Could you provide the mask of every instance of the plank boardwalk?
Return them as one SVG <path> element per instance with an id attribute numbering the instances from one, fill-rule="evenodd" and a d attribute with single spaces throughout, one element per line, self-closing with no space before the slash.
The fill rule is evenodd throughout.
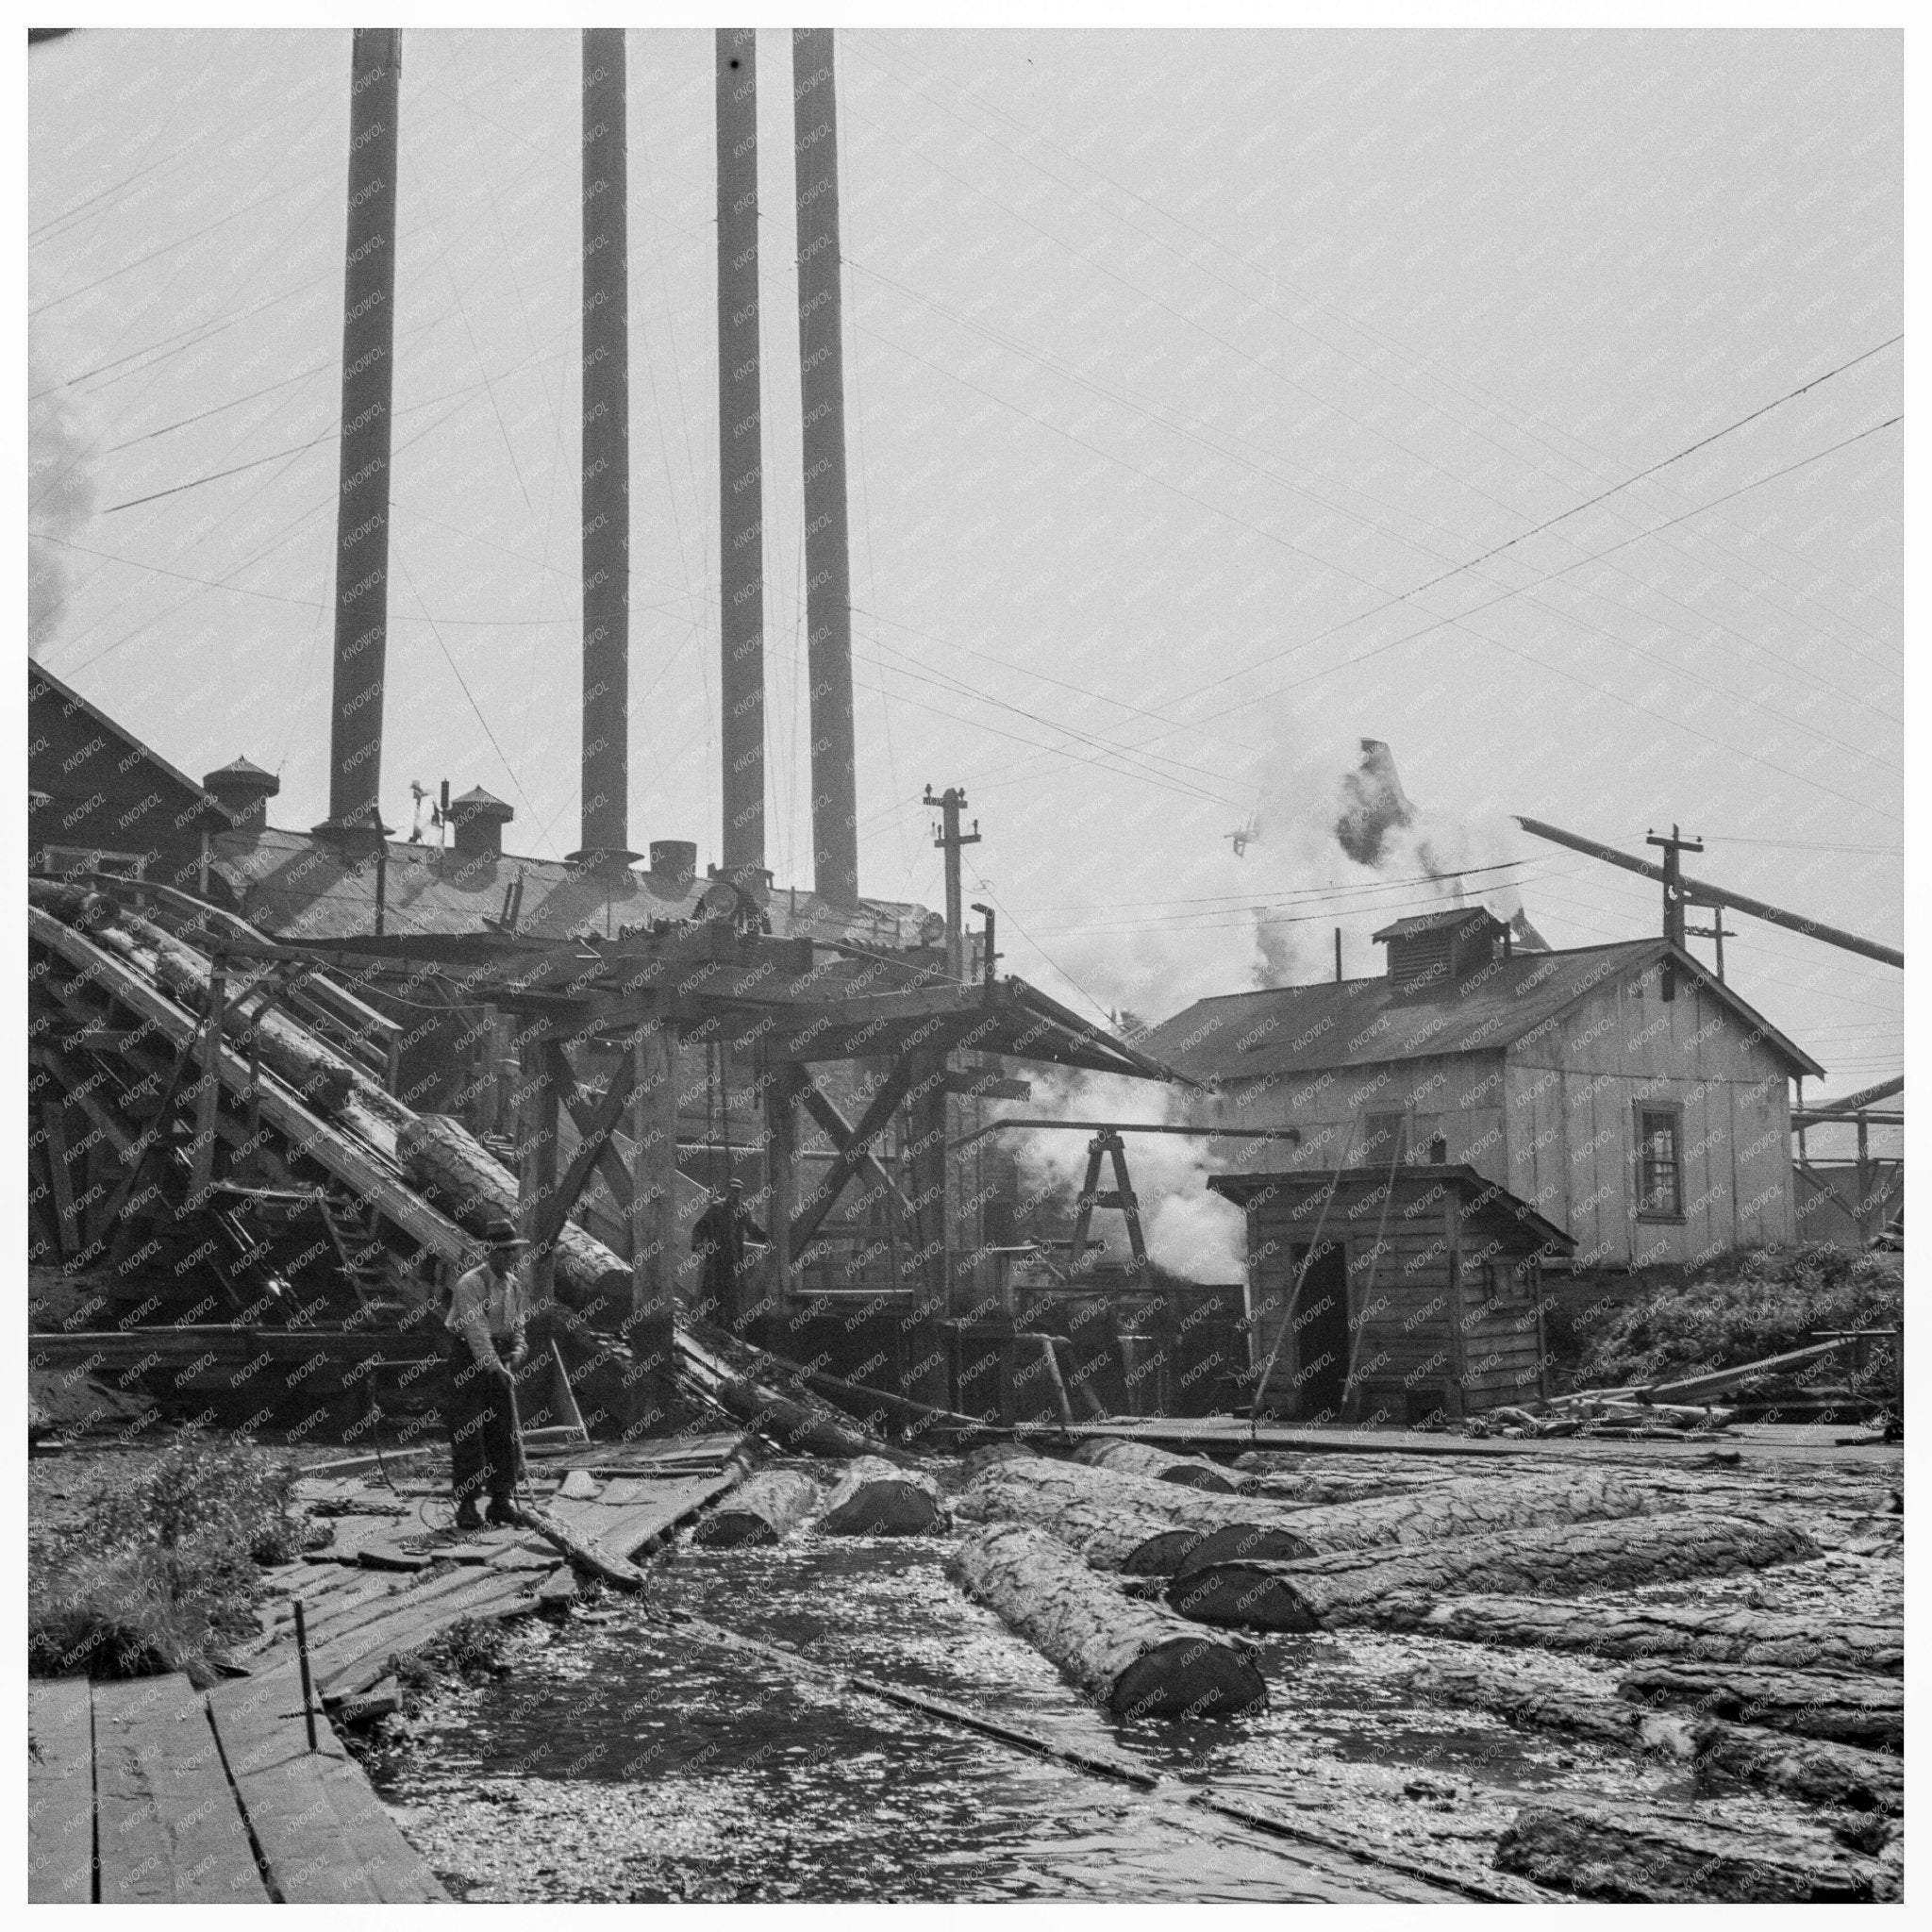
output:
<path id="1" fill-rule="evenodd" d="M 401 1834 L 325 1718 L 317 1716 L 318 1751 L 308 1753 L 297 1688 L 291 1722 L 271 1679 L 233 1680 L 203 1694 L 179 1674 L 118 1682 L 74 1679 L 29 1683 L 29 1903 L 78 1904 L 426 1902 L 448 1896 L 434 1874 Z"/>
<path id="2" fill-rule="evenodd" d="M 395 1825 L 326 1717 L 390 1677 L 395 1657 L 425 1648 L 463 1620 L 502 1620 L 568 1604 L 575 1590 L 570 1568 L 525 1528 L 491 1532 L 421 1554 L 403 1551 L 394 1516 L 340 1518 L 338 1553 L 266 1572 L 261 1635 L 239 1650 L 251 1674 L 199 1692 L 180 1674 L 97 1684 L 82 1678 L 30 1682 L 29 1898 L 32 1903 L 419 1903 L 448 1895 Z M 675 1457 L 627 1453 L 594 1495 L 554 1504 L 576 1531 L 627 1555 L 651 1545 L 742 1479 L 743 1470 L 720 1455 L 691 1470 L 683 1444 Z M 309 1750 L 293 1628 L 293 1601 L 303 1603 L 316 1700 L 316 1750 Z M 346 1501 L 356 1486 L 342 1478 L 331 1490 Z"/>

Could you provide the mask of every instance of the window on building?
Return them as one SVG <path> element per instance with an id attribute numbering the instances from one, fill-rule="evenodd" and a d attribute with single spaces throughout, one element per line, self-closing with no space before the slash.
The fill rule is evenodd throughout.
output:
<path id="1" fill-rule="evenodd" d="M 1414 1123 L 1413 1140 L 1416 1160 L 1437 1165 L 1445 1164 L 1448 1158 L 1446 1137 L 1441 1130 L 1439 1121 L 1432 1117 L 1421 1117 Z"/>
<path id="2" fill-rule="evenodd" d="M 1383 1169 L 1407 1161 L 1408 1155 L 1407 1117 L 1402 1112 L 1366 1115 L 1360 1147 L 1360 1161 L 1363 1166 Z"/>
<path id="3" fill-rule="evenodd" d="M 1644 1216 L 1680 1217 L 1683 1211 L 1681 1108 L 1639 1107 L 1637 1119 L 1638 1158 L 1638 1211 Z"/>

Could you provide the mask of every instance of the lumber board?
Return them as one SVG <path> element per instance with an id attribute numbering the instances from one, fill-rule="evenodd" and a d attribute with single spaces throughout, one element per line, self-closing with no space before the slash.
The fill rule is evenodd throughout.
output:
<path id="1" fill-rule="evenodd" d="M 280 1899 L 291 1904 L 412 1904 L 443 1900 L 448 1895 L 420 1855 L 408 1842 L 325 1718 L 317 1717 L 318 1751 L 309 1753 L 303 1722 L 217 1688 L 208 1698 L 208 1709 L 238 1793 Z"/>
<path id="2" fill-rule="evenodd" d="M 96 1791 L 100 1904 L 270 1903 L 203 1700 L 184 1676 L 174 1674 L 94 1686 Z"/>
<path id="3" fill-rule="evenodd" d="M 28 1781 L 28 1902 L 86 1905 L 94 1902 L 93 1837 L 94 1788 L 92 1694 L 88 1678 L 29 1681 L 28 1709 L 31 1748 Z"/>
<path id="4" fill-rule="evenodd" d="M 614 1478 L 594 1501 L 555 1502 L 547 1512 L 558 1523 L 601 1544 L 605 1550 L 628 1560 L 737 1486 L 743 1478 L 742 1469 L 733 1468 L 715 1474 L 667 1478 Z"/>

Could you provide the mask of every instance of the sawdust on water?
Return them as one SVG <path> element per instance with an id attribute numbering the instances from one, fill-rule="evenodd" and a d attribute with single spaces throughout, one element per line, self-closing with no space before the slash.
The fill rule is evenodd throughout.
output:
<path id="1" fill-rule="evenodd" d="M 478 1901 L 953 1901 L 1014 1899 L 1341 1901 L 1429 1895 L 1360 1859 L 1185 1806 L 1186 1787 L 1202 1784 L 1271 1813 L 1410 1862 L 1489 1881 L 1496 1839 L 1524 1797 L 1541 1790 L 1682 1804 L 1694 1794 L 1690 1773 L 1427 1702 L 1428 1642 L 1359 1633 L 1258 1640 L 1272 1704 L 1267 1715 L 1226 1724 L 1123 1724 L 1096 1708 L 1029 1644 L 946 1581 L 941 1541 L 805 1538 L 774 1550 L 673 1552 L 653 1563 L 656 1601 L 829 1664 L 940 1694 L 980 1714 L 1126 1757 L 1168 1781 L 1152 1792 L 1043 1758 L 694 1639 L 608 1598 L 595 1622 L 525 1632 L 507 1679 L 434 1698 L 376 1782 L 452 1890 Z M 1615 1676 L 1591 1664 L 1544 1657 L 1526 1667 L 1604 1691 Z M 1780 1803 L 1734 1796 L 1732 1812 L 1779 1817 Z"/>

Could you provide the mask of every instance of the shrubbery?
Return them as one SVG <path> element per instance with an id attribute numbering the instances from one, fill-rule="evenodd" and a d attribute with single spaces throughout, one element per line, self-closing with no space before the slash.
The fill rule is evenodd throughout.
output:
<path id="1" fill-rule="evenodd" d="M 35 1537 L 30 1546 L 29 1668 L 33 1674 L 131 1676 L 178 1669 L 204 1682 L 213 1674 L 208 1654 L 224 1641 L 252 1633 L 258 1564 L 291 1560 L 300 1552 L 302 1525 L 291 1500 L 296 1469 L 243 1443 L 187 1433 L 169 1444 L 135 1483 L 102 1488 L 87 1500 L 80 1523 Z"/>
<path id="2" fill-rule="evenodd" d="M 1857 1249 L 1816 1241 L 1789 1248 L 1769 1246 L 1734 1249 L 1707 1265 L 1681 1287 L 1618 1310 L 1588 1339 L 1577 1386 L 1609 1388 L 1684 1378 L 1807 1347 L 1819 1330 L 1898 1328 L 1902 1324 L 1903 1282 L 1895 1264 Z"/>

